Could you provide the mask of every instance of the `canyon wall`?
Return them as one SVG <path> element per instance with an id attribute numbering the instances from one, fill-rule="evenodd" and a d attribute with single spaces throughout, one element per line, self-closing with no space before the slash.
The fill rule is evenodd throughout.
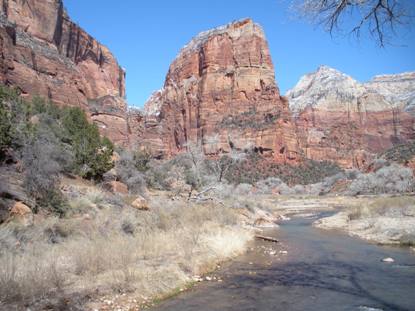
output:
<path id="1" fill-rule="evenodd" d="M 97 123 L 102 133 L 118 144 L 135 148 L 148 147 L 157 158 L 169 158 L 186 150 L 189 144 L 199 144 L 207 155 L 213 156 L 252 149 L 277 163 L 297 163 L 307 159 L 335 161 L 342 166 L 364 168 L 377 153 L 415 138 L 415 73 L 378 76 L 366 83 L 360 83 L 334 69 L 323 66 L 314 73 L 305 76 L 285 97 L 281 96 L 275 80 L 274 68 L 263 30 L 250 19 L 241 20 L 199 34 L 184 47 L 170 66 L 163 88 L 153 94 L 147 102 L 143 111 L 128 108 L 125 99 L 125 73 L 109 50 L 88 34 L 68 17 L 61 0 L 0 0 L 0 83 L 18 88 L 25 97 L 40 95 L 62 105 L 79 106 L 87 112 L 90 119 Z"/>
<path id="2" fill-rule="evenodd" d="M 117 143 L 127 143 L 128 135 L 126 116 L 127 106 L 123 98 L 125 94 L 125 73 L 109 50 L 94 39 L 68 17 L 61 0 L 0 0 L 0 82 L 4 84 L 17 87 L 21 92 L 23 96 L 31 97 L 37 95 L 47 98 L 61 105 L 79 106 L 89 113 L 90 117 L 98 123 L 101 131 Z"/>
<path id="3" fill-rule="evenodd" d="M 415 127 L 413 110 L 415 94 L 415 73 L 406 73 L 398 75 L 378 76 L 366 83 L 360 83 L 348 76 L 332 68 L 322 66 L 315 72 L 304 76 L 295 87 L 286 94 L 294 116 L 299 144 L 304 156 L 316 160 L 329 160 L 339 163 L 342 167 L 349 168 L 353 167 L 362 168 L 372 160 L 376 154 L 399 144 L 405 143 L 415 138 Z"/>
<path id="4" fill-rule="evenodd" d="M 214 155 L 239 150 L 253 149 L 277 162 L 294 162 L 298 160 L 298 149 L 295 131 L 287 101 L 281 97 L 275 81 L 274 70 L 267 42 L 261 27 L 248 18 L 200 34 L 182 49 L 170 67 L 163 88 L 159 91 L 154 93 L 146 104 L 139 128 L 141 139 L 161 157 L 170 157 L 186 149 L 188 143 L 200 144 L 207 155 Z"/>

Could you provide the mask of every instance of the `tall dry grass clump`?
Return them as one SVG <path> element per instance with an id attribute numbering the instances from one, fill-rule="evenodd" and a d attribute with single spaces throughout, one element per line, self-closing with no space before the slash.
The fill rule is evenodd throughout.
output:
<path id="1" fill-rule="evenodd" d="M 183 201 L 172 201 L 162 197 L 156 197 L 150 202 L 151 210 L 147 212 L 139 211 L 132 208 L 114 206 L 95 193 L 70 203 L 72 209 L 78 208 L 84 211 L 89 206 L 89 210 L 87 215 L 64 219 L 50 218 L 36 222 L 34 226 L 22 228 L 12 224 L 0 227 L 0 305 L 27 304 L 46 299 L 52 301 L 58 297 L 68 295 L 91 295 L 95 293 L 105 294 L 117 292 L 136 292 L 144 298 L 166 293 L 188 281 L 195 275 L 201 274 L 215 266 L 219 262 L 243 252 L 252 234 L 238 225 L 235 210 L 211 204 L 196 205 Z"/>

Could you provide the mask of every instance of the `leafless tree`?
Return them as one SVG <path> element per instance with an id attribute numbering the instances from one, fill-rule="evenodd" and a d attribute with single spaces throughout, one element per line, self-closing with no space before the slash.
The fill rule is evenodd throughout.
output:
<path id="1" fill-rule="evenodd" d="M 216 160 L 210 162 L 210 169 L 214 174 L 217 178 L 217 182 L 222 182 L 223 178 L 230 168 L 234 164 L 245 159 L 246 153 L 233 147 L 227 153 L 223 153 L 218 150 L 218 146 L 220 145 L 220 137 L 218 133 L 214 135 L 206 138 L 206 148 L 209 150 L 214 150 L 218 152 Z M 227 140 L 230 142 L 234 139 L 229 135 Z M 248 149 L 251 147 L 249 146 L 243 149 Z"/>
<path id="2" fill-rule="evenodd" d="M 396 35 L 396 30 L 401 26 L 408 25 L 411 18 L 411 11 L 414 7 L 413 1 L 401 0 L 293 0 L 293 7 L 295 11 L 300 13 L 300 16 L 310 19 L 315 24 L 322 25 L 332 34 L 348 27 L 351 34 L 355 34 L 358 39 L 363 31 L 367 31 L 382 48 L 389 43 L 390 35 Z M 345 26 L 350 23 L 351 26 Z"/>

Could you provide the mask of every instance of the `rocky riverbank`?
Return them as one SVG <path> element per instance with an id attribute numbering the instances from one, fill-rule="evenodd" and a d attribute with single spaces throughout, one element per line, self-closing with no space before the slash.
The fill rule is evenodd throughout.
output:
<path id="1" fill-rule="evenodd" d="M 314 223 L 316 227 L 329 230 L 334 229 L 338 229 L 347 232 L 349 235 L 356 236 L 365 240 L 380 244 L 394 244 L 411 247 L 415 247 L 415 198 L 411 196 L 397 196 L 395 197 L 379 197 L 355 199 L 351 199 L 347 206 L 339 212 L 334 215 L 320 219 Z"/>

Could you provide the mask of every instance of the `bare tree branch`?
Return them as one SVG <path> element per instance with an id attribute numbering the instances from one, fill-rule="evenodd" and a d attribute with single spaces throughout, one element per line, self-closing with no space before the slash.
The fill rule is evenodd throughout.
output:
<path id="1" fill-rule="evenodd" d="M 407 25 L 412 17 L 410 12 L 415 6 L 408 4 L 412 1 L 398 0 L 297 0 L 293 2 L 295 10 L 301 14 L 299 16 L 311 19 L 313 23 L 324 26 L 331 35 L 349 26 L 344 25 L 348 22 L 356 23 L 352 27 L 349 33 L 355 35 L 358 39 L 364 30 L 368 32 L 381 47 L 389 43 L 389 36 L 396 36 L 395 30 L 398 26 Z"/>

